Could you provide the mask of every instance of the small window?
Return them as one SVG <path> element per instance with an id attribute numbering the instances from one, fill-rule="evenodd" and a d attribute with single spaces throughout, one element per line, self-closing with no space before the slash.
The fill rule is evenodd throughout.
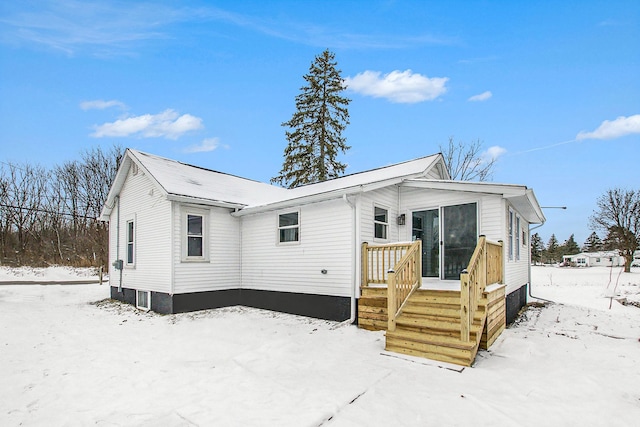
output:
<path id="1" fill-rule="evenodd" d="M 386 240 L 388 237 L 388 211 L 385 209 L 377 207 L 374 207 L 374 237 L 377 239 L 382 239 Z"/>
<path id="2" fill-rule="evenodd" d="M 145 291 L 137 290 L 136 293 L 136 307 L 143 310 L 148 311 L 150 308 L 150 293 L 149 291 Z"/>
<path id="3" fill-rule="evenodd" d="M 508 252 L 509 260 L 513 260 L 514 256 L 513 240 L 514 236 L 513 237 L 514 229 L 514 214 L 512 210 L 509 210 L 508 225 L 508 246 L 509 244 Z"/>
<path id="4" fill-rule="evenodd" d="M 187 214 L 187 257 L 193 257 L 202 258 L 204 253 L 204 247 L 203 243 L 204 239 L 203 230 L 203 216 L 191 214 Z"/>
<path id="5" fill-rule="evenodd" d="M 207 210 L 188 207 L 183 207 L 181 215 L 181 254 L 182 262 L 209 262 L 209 213 Z"/>
<path id="6" fill-rule="evenodd" d="M 520 227 L 520 217 L 516 216 L 516 228 L 515 235 L 516 239 L 515 248 L 515 252 L 516 260 L 520 260 L 520 231 L 519 233 Z"/>
<path id="7" fill-rule="evenodd" d="M 278 223 L 279 243 L 299 242 L 299 212 L 292 212 L 290 213 L 280 214 L 278 217 Z"/>
<path id="8" fill-rule="evenodd" d="M 134 258 L 135 250 L 135 230 L 134 221 L 128 221 L 127 224 L 127 265 L 133 265 L 135 260 Z"/>

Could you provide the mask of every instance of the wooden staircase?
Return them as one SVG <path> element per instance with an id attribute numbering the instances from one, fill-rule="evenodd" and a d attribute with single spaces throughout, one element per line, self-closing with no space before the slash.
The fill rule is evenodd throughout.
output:
<path id="1" fill-rule="evenodd" d="M 386 330 L 386 350 L 466 366 L 471 366 L 481 345 L 487 349 L 505 328 L 505 288 L 503 284 L 502 257 L 502 242 L 490 242 L 481 235 L 468 267 L 460 276 L 461 283 L 460 290 L 442 290 L 422 289 L 421 258 L 421 242 L 392 244 L 373 246 L 363 243 L 361 297 L 358 304 L 358 320 L 360 327 L 373 330 Z"/>
<path id="2" fill-rule="evenodd" d="M 470 366 L 473 362 L 479 348 L 487 316 L 487 298 L 482 298 L 475 312 L 470 331 L 470 339 L 467 343 L 461 340 L 460 291 L 430 290 L 417 289 L 409 298 L 402 312 L 396 319 L 396 330 L 386 332 L 386 350 L 399 353 L 466 366 Z"/>

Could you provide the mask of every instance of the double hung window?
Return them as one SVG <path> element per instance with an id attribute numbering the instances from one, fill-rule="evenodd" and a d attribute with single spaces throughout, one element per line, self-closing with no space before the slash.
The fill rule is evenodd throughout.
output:
<path id="1" fill-rule="evenodd" d="M 208 261 L 209 254 L 208 247 L 208 213 L 203 210 L 187 208 L 182 212 L 182 261 Z"/>
<path id="2" fill-rule="evenodd" d="M 279 243 L 284 243 L 299 242 L 300 237 L 300 233 L 299 212 L 291 212 L 278 215 L 278 239 Z"/>
<path id="3" fill-rule="evenodd" d="M 126 230 L 127 235 L 126 238 L 126 265 L 134 265 L 135 261 L 135 224 L 133 220 L 127 221 Z"/>
<path id="4" fill-rule="evenodd" d="M 374 206 L 374 238 L 384 240 L 388 239 L 388 210 L 380 207 Z"/>

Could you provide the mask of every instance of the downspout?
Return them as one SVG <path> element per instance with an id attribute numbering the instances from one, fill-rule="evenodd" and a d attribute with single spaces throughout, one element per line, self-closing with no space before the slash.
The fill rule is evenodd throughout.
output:
<path id="1" fill-rule="evenodd" d="M 546 299 L 534 296 L 531 290 L 532 286 L 532 282 L 531 277 L 532 277 L 531 268 L 532 257 L 531 256 L 531 233 L 532 231 L 541 227 L 545 224 L 544 220 L 542 223 L 532 228 L 529 228 L 529 241 L 530 249 L 529 253 L 530 257 L 528 265 L 528 291 L 529 297 L 534 299 L 541 300 L 547 302 L 553 303 L 553 301 Z"/>
<path id="2" fill-rule="evenodd" d="M 123 269 L 121 264 L 119 263 L 120 259 L 120 201 L 120 197 L 118 194 L 115 198 L 117 205 L 117 210 L 116 241 L 116 269 L 119 265 L 119 277 L 118 292 L 121 293 L 122 291 L 122 271 Z"/>
<path id="3" fill-rule="evenodd" d="M 356 205 L 349 200 L 346 194 L 344 194 L 343 199 L 352 209 L 352 215 L 353 223 L 352 228 L 353 244 L 353 248 L 351 256 L 352 265 L 351 290 L 351 312 L 349 320 L 343 323 L 353 324 L 355 322 L 357 314 L 356 303 L 356 263 L 357 259 L 356 255 L 356 251 L 359 250 L 358 243 L 357 222 Z"/>

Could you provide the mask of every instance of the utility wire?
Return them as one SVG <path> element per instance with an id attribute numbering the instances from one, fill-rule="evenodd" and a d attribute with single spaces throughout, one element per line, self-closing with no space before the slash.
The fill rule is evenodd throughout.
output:
<path id="1" fill-rule="evenodd" d="M 3 207 L 13 209 L 17 209 L 24 210 L 32 212 L 37 212 L 46 213 L 54 215 L 67 216 L 75 218 L 93 219 L 95 220 L 99 218 L 91 216 L 62 212 L 58 212 L 44 209 L 36 208 L 32 208 L 22 207 L 4 204 L 0 204 L 0 207 Z"/>

